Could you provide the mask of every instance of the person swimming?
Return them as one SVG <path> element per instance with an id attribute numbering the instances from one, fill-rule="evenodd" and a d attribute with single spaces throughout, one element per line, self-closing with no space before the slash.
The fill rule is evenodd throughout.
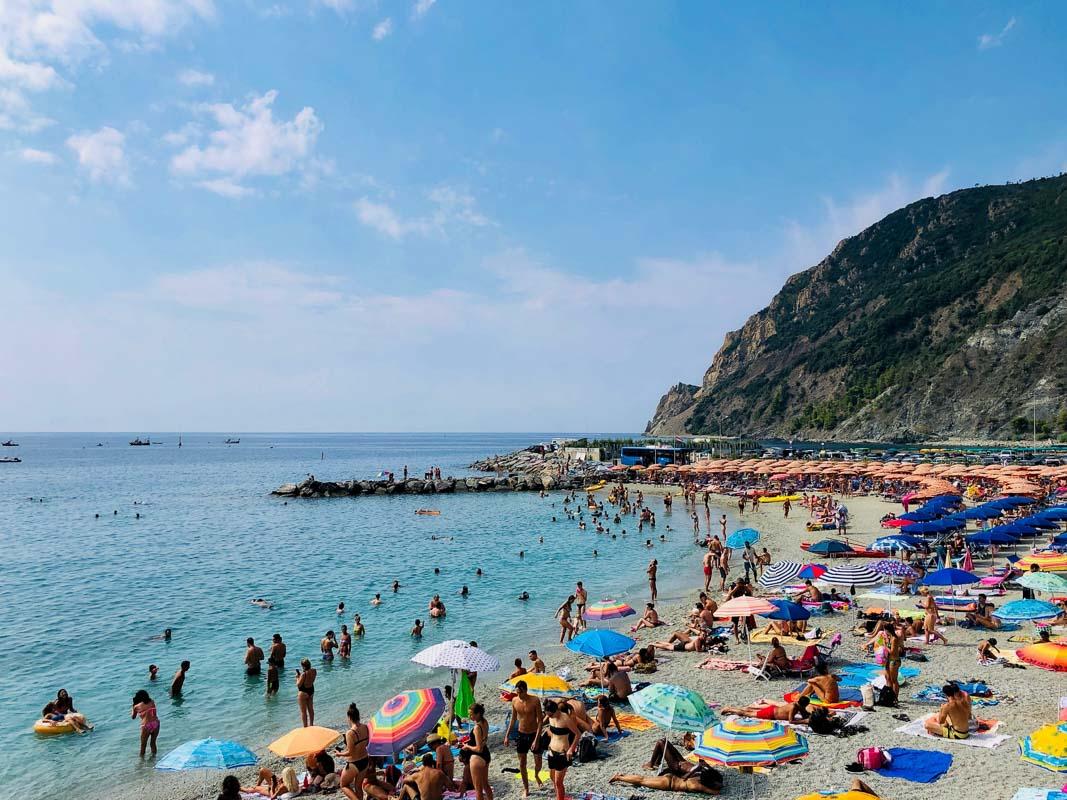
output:
<path id="1" fill-rule="evenodd" d="M 517 598 L 521 601 L 526 601 L 530 599 L 530 595 L 527 591 L 523 591 Z"/>
<path id="2" fill-rule="evenodd" d="M 270 610 L 274 607 L 272 602 L 266 599 L 262 598 L 257 598 L 250 601 L 250 604 L 263 608 Z"/>
<path id="3" fill-rule="evenodd" d="M 394 593 L 398 592 L 399 588 L 400 588 L 400 584 L 398 580 L 394 580 L 392 584 L 392 590 Z"/>
<path id="4" fill-rule="evenodd" d="M 343 615 L 345 612 L 345 605 L 344 601 L 340 601 L 338 605 L 335 613 L 339 616 Z"/>
<path id="5" fill-rule="evenodd" d="M 470 595 L 469 588 L 465 585 L 464 584 L 462 588 L 459 593 L 462 597 L 466 597 Z"/>
<path id="6" fill-rule="evenodd" d="M 422 638 L 423 633 L 424 629 L 424 624 L 420 619 L 416 619 L 413 627 L 410 634 L 414 638 Z"/>
<path id="7" fill-rule="evenodd" d="M 376 593 L 374 597 L 370 602 L 370 604 L 375 606 L 379 605 L 383 602 L 381 598 L 380 593 Z"/>

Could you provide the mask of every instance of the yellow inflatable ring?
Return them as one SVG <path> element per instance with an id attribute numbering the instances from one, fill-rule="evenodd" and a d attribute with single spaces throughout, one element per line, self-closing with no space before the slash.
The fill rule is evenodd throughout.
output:
<path id="1" fill-rule="evenodd" d="M 34 732 L 38 734 L 47 736 L 67 734 L 75 732 L 75 728 L 70 722 L 54 723 L 42 719 L 36 722 L 33 727 Z"/>

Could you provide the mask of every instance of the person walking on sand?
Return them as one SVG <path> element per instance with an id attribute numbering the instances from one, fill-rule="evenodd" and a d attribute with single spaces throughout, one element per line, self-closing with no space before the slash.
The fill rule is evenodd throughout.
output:
<path id="1" fill-rule="evenodd" d="M 543 714 L 540 702 L 537 697 L 530 695 L 526 681 L 520 680 L 515 684 L 517 693 L 511 702 L 512 710 L 511 718 L 504 737 L 504 747 L 508 746 L 513 730 L 519 765 L 519 770 L 523 786 L 523 797 L 529 797 L 530 792 L 527 768 L 528 753 L 534 752 L 534 776 L 539 790 L 544 785 L 540 777 L 543 750 L 539 747 L 538 738 L 542 726 Z"/>
<path id="2" fill-rule="evenodd" d="M 936 625 L 938 618 L 938 612 L 935 598 L 925 586 L 920 590 L 924 597 L 923 604 L 924 614 L 924 644 L 929 645 L 931 641 L 931 636 L 934 640 L 939 639 L 947 646 L 948 640 L 941 632 L 936 629 Z"/>
<path id="3" fill-rule="evenodd" d="M 312 667 L 309 659 L 305 658 L 301 660 L 301 669 L 296 669 L 297 698 L 303 727 L 314 726 L 314 684 L 318 672 Z"/>
<path id="4" fill-rule="evenodd" d="M 745 581 L 750 582 L 757 574 L 757 554 L 753 547 L 751 542 L 746 542 L 743 551 L 742 556 L 745 574 Z"/>
<path id="5" fill-rule="evenodd" d="M 724 546 L 719 556 L 718 568 L 720 576 L 720 583 L 719 592 L 726 592 L 726 583 L 729 572 L 729 556 L 730 552 L 729 548 Z"/>
<path id="6" fill-rule="evenodd" d="M 145 755 L 146 745 L 150 745 L 153 757 L 157 754 L 157 740 L 160 728 L 160 723 L 154 702 L 146 691 L 142 689 L 135 694 L 132 701 L 131 719 L 141 717 L 140 742 L 140 749 L 139 754 L 142 759 Z"/>
<path id="7" fill-rule="evenodd" d="M 549 736 L 547 760 L 551 779 L 556 791 L 556 800 L 566 800 L 567 796 L 564 783 L 569 764 L 576 751 L 581 733 L 567 703 L 547 700 L 544 704 Z"/>
<path id="8" fill-rule="evenodd" d="M 574 625 L 576 630 L 583 630 L 587 628 L 587 624 L 584 618 L 584 615 L 587 603 L 587 591 L 584 587 L 583 582 L 579 580 L 576 584 L 574 595 L 575 595 L 576 616 Z"/>
<path id="9" fill-rule="evenodd" d="M 489 767 L 491 756 L 488 745 L 489 726 L 485 716 L 484 705 L 475 702 L 470 709 L 470 718 L 473 724 L 469 741 L 461 748 L 469 754 L 469 766 L 475 793 L 475 800 L 493 800 L 493 791 L 489 781 Z"/>
<path id="10" fill-rule="evenodd" d="M 370 765 L 370 759 L 367 749 L 367 743 L 370 737 L 368 726 L 360 721 L 360 713 L 355 703 L 350 703 L 347 712 L 349 727 L 345 734 L 343 745 L 337 749 L 337 754 L 346 760 L 346 764 L 342 770 L 340 778 L 340 790 L 348 800 L 362 800 L 364 794 L 362 790 L 363 779 Z"/>
<path id="11" fill-rule="evenodd" d="M 568 641 L 574 637 L 574 626 L 571 620 L 571 607 L 575 599 L 575 595 L 570 595 L 565 602 L 558 607 L 555 616 L 558 620 L 561 628 L 560 643 L 563 644 L 565 640 Z"/>
<path id="12" fill-rule="evenodd" d="M 655 558 L 650 562 L 646 571 L 648 578 L 651 598 L 651 602 L 655 603 L 658 597 L 657 584 L 658 562 Z"/>
<path id="13" fill-rule="evenodd" d="M 704 591 L 708 592 L 709 590 L 713 569 L 717 560 L 714 550 L 710 549 L 704 554 L 702 562 L 704 578 Z M 716 538 L 711 541 L 717 541 Z"/>

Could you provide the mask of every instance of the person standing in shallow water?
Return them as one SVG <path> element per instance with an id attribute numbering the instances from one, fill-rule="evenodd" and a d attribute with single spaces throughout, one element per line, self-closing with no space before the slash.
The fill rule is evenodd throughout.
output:
<path id="1" fill-rule="evenodd" d="M 140 690 L 133 696 L 131 715 L 131 719 L 141 717 L 140 744 L 140 757 L 145 757 L 146 745 L 150 745 L 153 757 L 157 754 L 157 740 L 160 728 L 160 724 L 156 709 L 156 705 L 149 695 L 145 690 Z"/>
<path id="2" fill-rule="evenodd" d="M 248 637 L 246 641 L 247 647 L 244 662 L 246 666 L 246 674 L 250 676 L 256 676 L 261 674 L 261 663 L 264 658 L 264 654 L 262 649 L 255 645 L 253 637 Z"/>
<path id="3" fill-rule="evenodd" d="M 181 662 L 180 666 L 173 679 L 170 689 L 170 695 L 173 697 L 180 697 L 182 692 L 186 675 L 191 666 L 190 661 L 186 660 Z"/>

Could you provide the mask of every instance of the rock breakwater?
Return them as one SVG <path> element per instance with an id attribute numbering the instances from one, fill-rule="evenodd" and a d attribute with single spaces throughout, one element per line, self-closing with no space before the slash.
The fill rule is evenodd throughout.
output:
<path id="1" fill-rule="evenodd" d="M 511 475 L 507 476 L 495 476 L 447 478 L 433 480 L 411 479 L 398 481 L 374 480 L 321 481 L 310 477 L 299 483 L 286 483 L 274 490 L 272 494 L 280 496 L 306 498 L 370 496 L 379 495 L 421 495 L 469 492 L 514 491 L 537 491 L 555 489 L 580 489 L 594 481 L 584 476 Z"/>

